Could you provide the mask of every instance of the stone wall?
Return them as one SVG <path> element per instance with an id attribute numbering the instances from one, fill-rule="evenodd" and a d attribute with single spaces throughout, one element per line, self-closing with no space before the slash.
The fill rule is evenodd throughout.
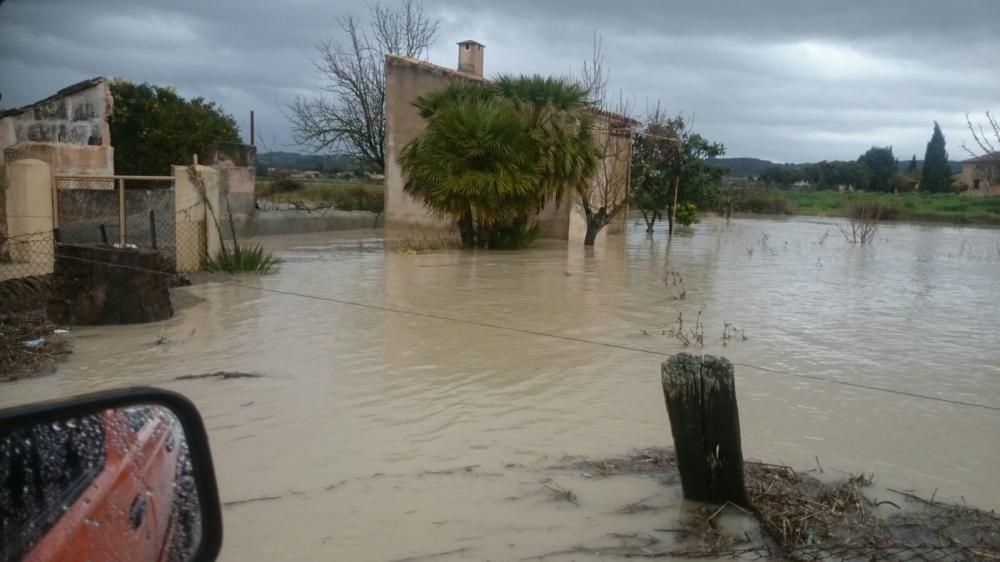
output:
<path id="1" fill-rule="evenodd" d="M 0 111 L 0 165 L 12 158 L 32 158 L 42 160 L 52 165 L 56 175 L 114 175 L 114 162 L 108 121 L 113 103 L 109 85 L 105 78 L 95 78 L 68 87 L 45 99 L 25 107 Z"/>

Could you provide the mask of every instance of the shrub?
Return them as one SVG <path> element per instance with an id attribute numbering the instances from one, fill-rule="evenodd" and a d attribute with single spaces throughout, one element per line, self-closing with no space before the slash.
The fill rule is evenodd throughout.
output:
<path id="1" fill-rule="evenodd" d="M 861 198 L 857 199 L 849 199 L 844 202 L 844 215 L 851 219 L 882 220 L 894 220 L 898 218 L 900 214 L 900 209 L 899 205 L 893 202 L 880 201 L 878 198 Z"/>
<path id="2" fill-rule="evenodd" d="M 527 247 L 539 238 L 542 229 L 538 222 L 530 222 L 523 218 L 507 224 L 495 224 L 488 227 L 481 227 L 477 241 L 479 246 L 492 249 L 517 249 Z"/>
<path id="3" fill-rule="evenodd" d="M 330 194 L 330 199 L 338 209 L 346 211 L 367 211 L 378 214 L 382 213 L 384 209 L 384 202 L 385 198 L 383 189 L 380 188 L 376 189 L 359 185 L 334 190 Z"/>
<path id="4" fill-rule="evenodd" d="M 306 186 L 300 181 L 288 178 L 281 178 L 274 181 L 270 184 L 269 193 L 288 193 L 302 190 Z"/>
<path id="5" fill-rule="evenodd" d="M 695 204 L 690 202 L 682 203 L 677 206 L 676 221 L 679 225 L 688 226 L 700 222 L 698 216 L 698 210 Z"/>
<path id="6" fill-rule="evenodd" d="M 205 269 L 210 272 L 239 273 L 252 273 L 265 274 L 279 272 L 281 260 L 273 256 L 270 252 L 266 252 L 259 243 L 250 245 L 241 245 L 236 243 L 232 250 L 228 250 L 224 245 L 215 258 L 209 258 Z"/>
<path id="7" fill-rule="evenodd" d="M 739 212 L 770 214 L 784 214 L 789 215 L 797 213 L 796 205 L 783 196 L 765 193 L 748 193 L 737 197 L 733 204 L 733 210 Z"/>

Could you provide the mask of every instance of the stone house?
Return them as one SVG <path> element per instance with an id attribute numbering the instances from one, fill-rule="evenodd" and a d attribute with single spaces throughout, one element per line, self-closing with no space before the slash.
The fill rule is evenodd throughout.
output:
<path id="1" fill-rule="evenodd" d="M 450 228 L 450 224 L 432 215 L 420 202 L 404 192 L 405 180 L 398 159 L 404 146 L 420 134 L 426 125 L 411 102 L 418 96 L 440 88 L 454 80 L 484 82 L 484 45 L 472 40 L 459 42 L 458 64 L 456 70 L 424 61 L 392 54 L 385 56 L 385 113 L 386 117 L 385 166 L 386 199 L 385 204 L 385 224 L 387 228 L 411 228 L 415 227 Z M 595 110 L 593 114 L 597 140 L 606 145 L 625 149 L 609 151 L 601 168 L 607 173 L 600 173 L 594 179 L 593 201 L 595 193 L 612 193 L 619 198 L 627 198 L 627 186 L 631 161 L 631 131 L 638 123 L 630 118 L 610 112 Z M 566 240 L 583 240 L 586 230 L 586 220 L 580 200 L 560 202 L 549 201 L 538 215 L 543 237 Z M 622 213 L 613 224 L 609 225 L 601 232 L 601 236 L 623 230 L 627 213 Z"/>
<path id="2" fill-rule="evenodd" d="M 994 152 L 962 161 L 959 173 L 954 176 L 956 187 L 961 193 L 972 196 L 1000 195 L 1000 152 Z"/>

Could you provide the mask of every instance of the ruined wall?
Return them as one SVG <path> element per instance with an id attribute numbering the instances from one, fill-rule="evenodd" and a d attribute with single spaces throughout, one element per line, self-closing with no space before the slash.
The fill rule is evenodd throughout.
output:
<path id="1" fill-rule="evenodd" d="M 235 143 L 216 143 L 212 148 L 210 160 L 208 164 L 220 172 L 220 195 L 228 198 L 234 217 L 239 225 L 245 224 L 254 211 L 255 203 L 256 151 L 254 146 Z"/>
<path id="2" fill-rule="evenodd" d="M 956 176 L 956 182 L 965 195 L 974 196 L 993 196 L 1000 195 L 1000 164 L 992 164 L 993 171 L 989 169 L 991 162 L 964 162 L 961 167 L 961 171 Z M 974 189 L 977 184 L 978 179 L 978 189 Z"/>
<path id="3" fill-rule="evenodd" d="M 68 87 L 45 99 L 25 107 L 0 112 L 0 165 L 10 158 L 33 158 L 45 161 L 52 165 L 57 175 L 114 175 L 113 152 L 108 121 L 113 103 L 109 85 L 105 78 L 95 78 Z"/>

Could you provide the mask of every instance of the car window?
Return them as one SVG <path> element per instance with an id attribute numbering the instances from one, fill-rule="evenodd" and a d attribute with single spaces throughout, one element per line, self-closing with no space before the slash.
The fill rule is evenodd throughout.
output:
<path id="1" fill-rule="evenodd" d="M 11 431 L 0 435 L 0 562 L 15 561 L 50 528 L 91 483 L 104 467 L 106 456 L 105 430 L 103 420 L 98 414 L 73 420 Z"/>

